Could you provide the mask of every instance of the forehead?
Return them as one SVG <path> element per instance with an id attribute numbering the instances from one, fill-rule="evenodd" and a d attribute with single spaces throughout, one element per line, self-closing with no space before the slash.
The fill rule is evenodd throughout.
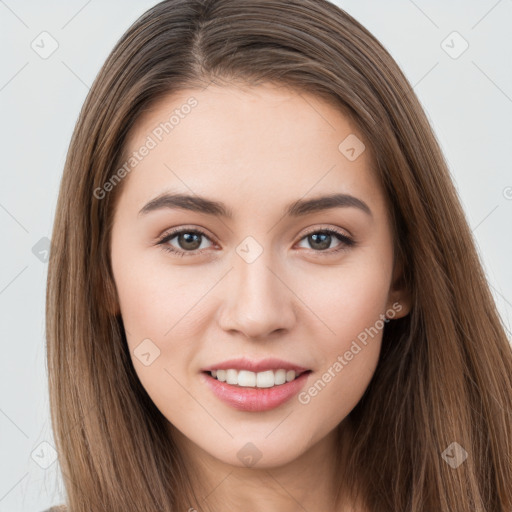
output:
<path id="1" fill-rule="evenodd" d="M 267 84 L 253 87 L 211 85 L 205 89 L 185 89 L 162 98 L 139 118 L 127 141 L 127 158 L 139 152 L 137 159 L 131 158 L 132 166 L 123 187 L 131 202 L 139 204 L 170 188 L 200 195 L 216 196 L 229 203 L 233 209 L 261 205 L 261 201 L 286 203 L 303 196 L 337 192 L 364 195 L 367 201 L 382 202 L 380 188 L 371 169 L 372 161 L 371 152 L 356 125 L 333 104 L 309 93 L 295 91 L 290 88 Z M 141 152 L 144 145 L 150 149 Z"/>

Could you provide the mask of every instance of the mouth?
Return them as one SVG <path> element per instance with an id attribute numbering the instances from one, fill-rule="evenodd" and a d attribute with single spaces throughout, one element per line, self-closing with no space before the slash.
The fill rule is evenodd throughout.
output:
<path id="1" fill-rule="evenodd" d="M 277 408 L 288 402 L 302 390 L 306 385 L 312 370 L 297 371 L 281 369 L 256 372 L 245 370 L 230 369 L 205 370 L 201 372 L 202 381 L 206 386 L 220 401 L 229 406 L 240 411 L 254 413 L 268 411 Z"/>
<path id="2" fill-rule="evenodd" d="M 220 382 L 243 388 L 258 388 L 265 389 L 283 386 L 288 383 L 294 381 L 304 374 L 311 373 L 311 370 L 289 370 L 283 368 L 275 370 L 268 370 L 257 372 L 246 370 L 238 370 L 233 368 L 231 369 L 221 369 L 204 371 L 203 373 Z"/>

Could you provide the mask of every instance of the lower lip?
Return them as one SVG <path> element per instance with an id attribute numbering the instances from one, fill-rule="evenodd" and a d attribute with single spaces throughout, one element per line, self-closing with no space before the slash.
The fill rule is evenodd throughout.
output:
<path id="1" fill-rule="evenodd" d="M 216 396 L 229 405 L 239 410 L 254 412 L 266 411 L 276 408 L 289 400 L 298 393 L 305 384 L 311 371 L 302 374 L 292 381 L 270 388 L 265 388 L 243 387 L 236 385 L 232 385 L 219 381 L 206 372 L 202 372 L 202 376 L 207 384 Z"/>

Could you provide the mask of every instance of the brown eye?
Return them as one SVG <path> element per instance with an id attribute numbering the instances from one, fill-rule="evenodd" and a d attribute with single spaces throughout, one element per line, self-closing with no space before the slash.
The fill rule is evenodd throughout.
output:
<path id="1" fill-rule="evenodd" d="M 335 253 L 341 250 L 347 249 L 355 244 L 355 241 L 343 234 L 335 230 L 327 229 L 311 232 L 305 236 L 302 240 L 306 240 L 310 247 L 316 252 L 326 252 L 330 254 Z M 332 251 L 330 250 L 332 242 L 337 240 L 339 242 Z"/>
<path id="2" fill-rule="evenodd" d="M 203 240 L 209 240 L 206 234 L 198 230 L 187 230 L 177 230 L 165 235 L 163 239 L 157 243 L 165 250 L 180 256 L 197 254 L 196 250 L 200 252 L 206 247 L 201 247 Z M 176 239 L 175 244 L 170 243 Z"/>

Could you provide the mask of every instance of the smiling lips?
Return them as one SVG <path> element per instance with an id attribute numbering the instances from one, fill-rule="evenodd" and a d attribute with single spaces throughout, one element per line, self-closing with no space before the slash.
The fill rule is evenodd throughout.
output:
<path id="1" fill-rule="evenodd" d="M 287 401 L 301 389 L 306 381 L 311 370 L 282 360 L 272 358 L 258 361 L 252 361 L 246 358 L 225 361 L 204 369 L 202 371 L 206 383 L 218 398 L 235 408 L 246 411 L 262 411 L 274 408 Z"/>

